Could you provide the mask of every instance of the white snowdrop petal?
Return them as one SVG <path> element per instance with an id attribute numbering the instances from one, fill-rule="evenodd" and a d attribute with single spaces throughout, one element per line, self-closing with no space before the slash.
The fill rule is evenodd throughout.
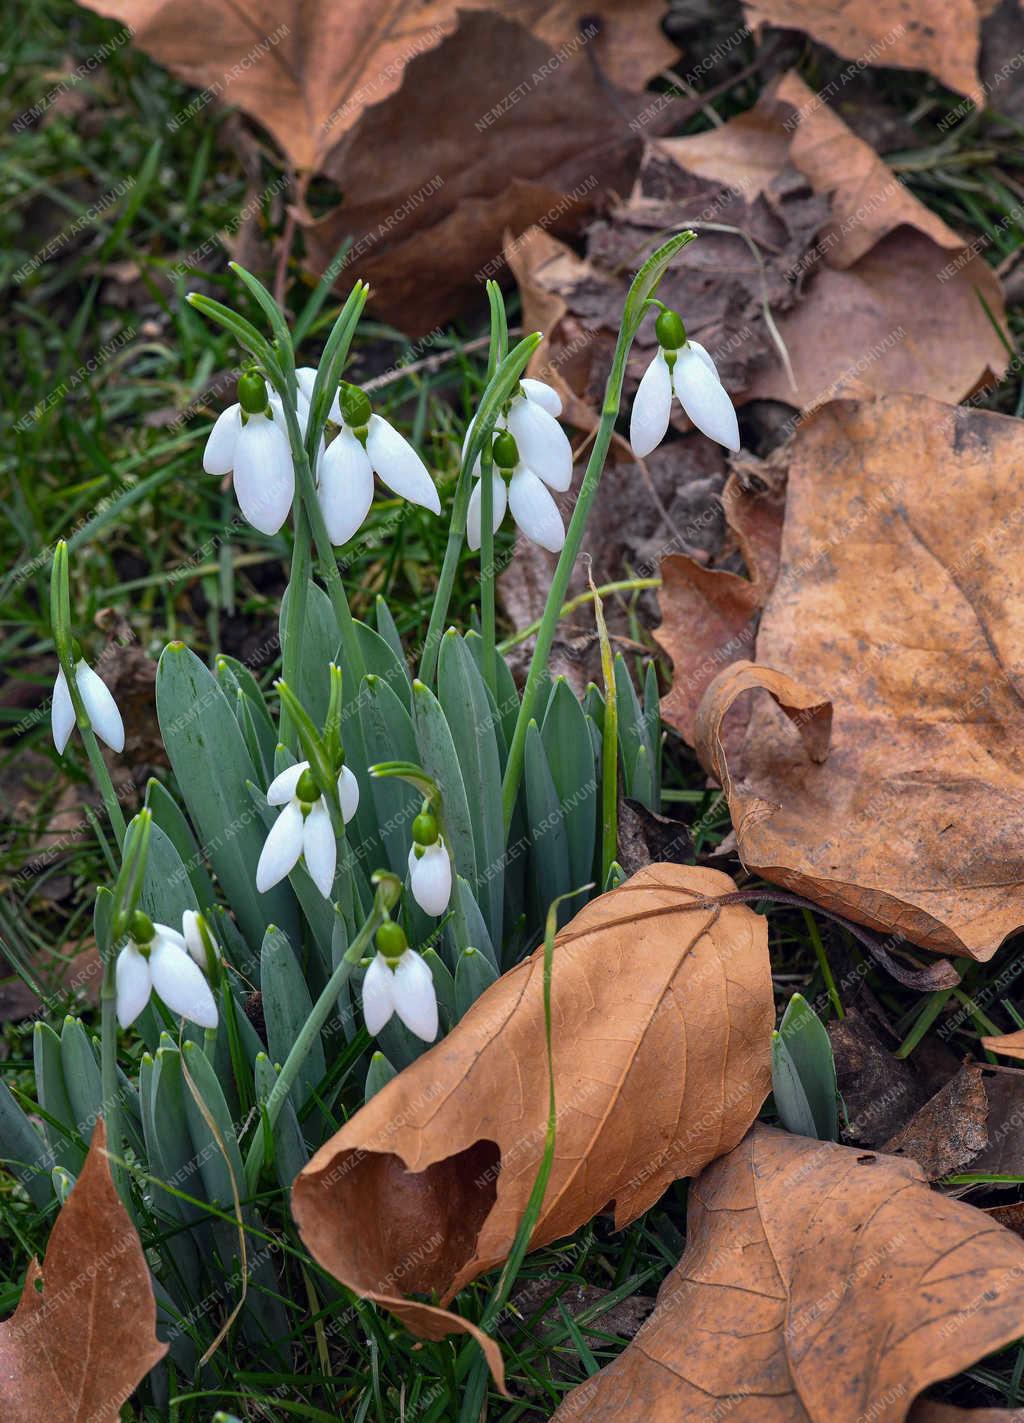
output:
<path id="1" fill-rule="evenodd" d="M 217 1027 L 218 1017 L 216 1003 L 207 980 L 199 968 L 184 950 L 157 933 L 152 943 L 149 961 L 150 973 L 153 987 L 170 1011 L 205 1028 Z"/>
<path id="2" fill-rule="evenodd" d="M 319 466 L 318 498 L 331 542 L 337 546 L 346 543 L 358 532 L 368 515 L 374 492 L 373 474 L 369 457 L 357 438 L 348 430 L 342 430 L 327 449 Z"/>
<path id="3" fill-rule="evenodd" d="M 135 1020 L 145 1007 L 150 997 L 151 983 L 149 966 L 146 960 L 134 945 L 128 944 L 119 952 L 115 966 L 116 1014 L 121 1027 L 126 1028 Z"/>
<path id="4" fill-rule="evenodd" d="M 545 410 L 554 417 L 561 416 L 563 404 L 561 397 L 555 389 L 546 383 L 532 378 L 524 377 L 520 383 L 527 398 Z"/>
<path id="5" fill-rule="evenodd" d="M 286 805 L 268 834 L 261 853 L 256 872 L 256 885 L 259 892 L 264 893 L 285 878 L 296 864 L 303 850 L 303 816 L 298 803 L 294 800 Z"/>
<path id="6" fill-rule="evenodd" d="M 60 668 L 55 681 L 51 704 L 51 730 L 58 753 L 63 753 L 75 724 L 75 712 L 63 668 Z"/>
<path id="7" fill-rule="evenodd" d="M 426 847 L 423 855 L 411 863 L 411 891 L 416 902 L 425 913 L 435 917 L 444 913 L 450 900 L 452 885 L 451 863 L 443 842 L 439 840 L 434 845 Z"/>
<path id="8" fill-rule="evenodd" d="M 289 444 L 279 425 L 264 415 L 250 416 L 240 432 L 235 449 L 233 482 L 240 509 L 250 524 L 260 532 L 271 535 L 279 531 L 288 515 L 293 501 L 295 481 L 293 464 Z"/>
<path id="9" fill-rule="evenodd" d="M 678 353 L 673 373 L 674 389 L 687 416 L 695 427 L 709 438 L 734 451 L 740 448 L 738 425 L 735 409 L 724 387 L 697 353 L 683 347 Z"/>
<path id="10" fill-rule="evenodd" d="M 271 781 L 267 791 L 267 798 L 268 804 L 274 806 L 285 805 L 295 796 L 298 783 L 302 775 L 309 767 L 309 762 L 304 760 L 298 762 L 282 771 Z"/>
<path id="11" fill-rule="evenodd" d="M 508 492 L 509 506 L 515 522 L 525 536 L 538 545 L 552 552 L 559 552 L 564 543 L 565 535 L 562 517 L 550 491 L 532 470 L 520 466 L 513 475 Z"/>
<path id="12" fill-rule="evenodd" d="M 528 467 L 553 489 L 563 492 L 571 486 L 573 460 L 571 446 L 565 432 L 555 418 L 545 408 L 530 400 L 521 398 L 514 401 L 508 414 L 508 426 L 516 441 L 522 463 Z"/>
<path id="13" fill-rule="evenodd" d="M 672 396 L 672 376 L 660 348 L 642 377 L 634 399 L 630 422 L 630 443 L 636 457 L 642 458 L 651 453 L 663 440 L 669 424 Z"/>
<path id="14" fill-rule="evenodd" d="M 92 727 L 96 734 L 116 753 L 123 752 L 125 741 L 125 732 L 122 718 L 112 694 L 97 673 L 83 660 L 78 662 L 75 671 L 76 682 Z"/>
<path id="15" fill-rule="evenodd" d="M 343 766 L 337 781 L 340 807 L 344 823 L 348 824 L 354 816 L 358 808 L 360 796 L 360 789 L 358 781 L 354 773 L 347 766 Z"/>
<path id="16" fill-rule="evenodd" d="M 185 952 L 187 946 L 184 936 L 174 928 L 163 923 L 154 921 L 154 931 L 164 939 Z"/>
<path id="17" fill-rule="evenodd" d="M 207 961 L 205 948 L 199 926 L 199 917 L 197 911 L 187 908 L 182 915 L 182 938 L 186 950 L 196 963 L 205 971 Z"/>
<path id="18" fill-rule="evenodd" d="M 441 508 L 438 491 L 423 461 L 409 442 L 382 417 L 373 414 L 369 422 L 366 449 L 373 470 L 394 493 L 437 514 Z"/>
<path id="19" fill-rule="evenodd" d="M 717 367 L 713 359 L 706 349 L 699 343 L 691 340 L 688 341 L 686 349 L 692 350 L 700 358 L 702 362 L 716 378 L 720 381 L 720 377 L 718 373 Z"/>
<path id="20" fill-rule="evenodd" d="M 317 368 L 309 366 L 296 368 L 296 378 L 298 387 L 307 402 L 311 402 L 317 374 Z"/>
<path id="21" fill-rule="evenodd" d="M 377 953 L 366 971 L 362 986 L 362 1003 L 365 1023 L 369 1033 L 375 1037 L 390 1019 L 394 1011 L 393 990 L 394 975 L 382 956 Z"/>
<path id="22" fill-rule="evenodd" d="M 314 883 L 324 898 L 330 899 L 336 868 L 336 842 L 328 808 L 322 796 L 314 805 L 305 819 L 303 831 L 303 856 L 306 867 Z"/>
<path id="23" fill-rule="evenodd" d="M 436 1038 L 438 1030 L 438 1012 L 436 992 L 431 971 L 421 955 L 408 948 L 400 958 L 393 975 L 392 997 L 395 1011 L 408 1029 L 424 1041 L 431 1042 Z"/>
<path id="24" fill-rule="evenodd" d="M 208 474 L 222 476 L 230 472 L 233 466 L 237 439 L 242 427 L 241 414 L 241 406 L 237 403 L 228 407 L 218 416 L 207 439 L 203 456 L 203 469 Z"/>
<path id="25" fill-rule="evenodd" d="M 476 550 L 481 547 L 482 518 L 482 499 L 481 480 L 478 479 L 471 494 L 467 512 L 467 540 L 469 548 Z M 492 471 L 493 504 L 492 515 L 492 532 L 497 533 L 505 514 L 507 505 L 507 489 L 504 479 L 496 472 Z"/>

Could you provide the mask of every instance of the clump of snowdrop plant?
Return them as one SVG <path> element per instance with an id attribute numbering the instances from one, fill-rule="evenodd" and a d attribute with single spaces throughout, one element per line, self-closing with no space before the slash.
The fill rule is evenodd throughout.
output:
<path id="1" fill-rule="evenodd" d="M 539 943 L 550 905 L 618 884 L 616 799 L 620 775 L 628 793 L 659 809 L 660 720 L 653 666 L 638 696 L 626 664 L 582 702 L 546 665 L 616 423 L 627 356 L 665 269 L 694 234 L 669 240 L 638 271 L 629 292 L 598 427 L 573 499 L 573 453 L 556 391 L 525 374 L 541 335 L 510 343 L 500 290 L 488 284 L 492 335 L 482 389 L 462 450 L 431 470 L 385 410 L 346 377 L 350 348 L 369 290 L 357 281 L 314 364 L 299 365 L 284 315 L 254 276 L 233 267 L 266 319 L 265 330 L 210 297 L 192 296 L 195 309 L 233 335 L 245 366 L 234 401 L 217 416 L 196 459 L 212 478 L 230 477 L 242 514 L 257 531 L 287 541 L 291 571 L 280 613 L 281 677 L 265 691 L 247 666 L 224 654 L 207 663 L 176 641 L 161 654 L 155 703 L 172 777 L 150 781 L 143 807 L 127 825 L 98 736 L 115 753 L 125 744 L 120 713 L 76 640 L 66 544 L 58 544 L 52 568 L 51 613 L 58 660 L 52 720 L 58 752 L 76 723 L 106 811 L 111 884 L 98 887 L 93 926 L 102 964 L 99 1069 L 82 1023 L 68 1018 L 60 1035 L 38 1023 L 35 1044 L 40 1127 L 0 1088 L 0 1137 L 17 1143 L 15 1171 L 40 1207 L 80 1171 L 89 1132 L 79 1114 L 104 1115 L 116 1186 L 146 1238 L 172 1364 L 188 1373 L 195 1367 L 195 1341 L 167 1323 L 187 1312 L 189 1290 L 221 1289 L 239 1242 L 230 1220 L 261 1230 L 255 1200 L 269 1175 L 286 1187 L 339 1117 L 448 1033 L 488 985 Z M 353 616 L 338 554 L 371 517 L 378 479 L 410 519 L 447 519 L 448 538 L 428 626 L 413 663 L 385 599 L 378 599 L 371 622 Z M 631 421 L 634 449 L 646 453 L 665 435 L 673 391 L 708 436 L 735 448 L 736 420 L 706 353 L 686 336 L 679 316 L 659 310 L 659 351 L 638 392 Z M 495 539 L 508 510 L 522 535 L 557 555 L 526 681 L 517 687 L 499 646 L 495 624 Z M 273 1264 L 263 1255 L 239 1316 L 245 1337 L 286 1340 Z M 467 572 L 479 603 L 478 627 L 463 632 L 447 625 L 453 587 Z"/>

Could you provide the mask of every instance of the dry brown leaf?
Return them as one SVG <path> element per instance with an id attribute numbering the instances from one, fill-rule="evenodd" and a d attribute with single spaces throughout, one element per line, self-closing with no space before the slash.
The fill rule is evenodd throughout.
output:
<path id="1" fill-rule="evenodd" d="M 743 906 L 701 907 L 707 899 L 734 890 L 728 875 L 666 863 L 649 867 L 582 910 L 556 938 L 552 987 L 557 1138 L 553 1169 L 532 1242 L 535 1247 L 568 1234 L 614 1201 L 616 1226 L 623 1227 L 654 1203 L 673 1179 L 693 1174 L 742 1137 L 767 1094 L 773 1006 L 765 920 Z M 293 1186 L 292 1209 L 304 1242 L 318 1261 L 352 1289 L 395 1310 L 415 1332 L 434 1339 L 467 1325 L 451 1314 L 401 1297 L 434 1291 L 445 1305 L 461 1287 L 507 1257 L 543 1156 L 548 1096 L 542 987 L 541 949 L 486 990 L 452 1032 L 372 1098 L 311 1160 Z"/>
<path id="2" fill-rule="evenodd" d="M 989 1113 L 989 1100 L 981 1067 L 969 1062 L 935 1093 L 882 1148 L 888 1154 L 904 1156 L 915 1160 L 929 1181 L 939 1180 L 972 1162 L 989 1143 L 986 1124 Z"/>
<path id="3" fill-rule="evenodd" d="M 1024 1030 L 1019 1030 L 1008 1034 L 997 1036 L 986 1036 L 981 1038 L 981 1044 L 983 1048 L 989 1051 L 1018 1060 L 1024 1060 Z"/>
<path id="4" fill-rule="evenodd" d="M 744 397 L 780 400 L 809 409 L 838 394 L 912 390 L 956 402 L 1006 367 L 1005 351 L 978 297 L 982 296 L 998 322 L 1005 319 L 999 280 L 983 258 L 905 188 L 890 168 L 794 71 L 784 75 L 751 111 L 710 132 L 663 142 L 660 146 L 684 168 L 706 180 L 728 182 L 749 198 L 771 193 L 788 166 L 797 169 L 830 204 L 830 217 L 794 274 L 807 284 L 807 299 L 777 311 L 777 324 L 796 376 L 795 390 L 780 359 L 754 367 Z"/>
<path id="5" fill-rule="evenodd" d="M 883 6 L 872 0 L 744 0 L 744 10 L 750 27 L 757 32 L 765 25 L 802 31 L 860 67 L 867 64 L 929 72 L 949 88 L 983 102 L 977 69 L 980 35 L 980 6 L 973 0 L 894 0 Z"/>
<path id="6" fill-rule="evenodd" d="M 87 0 L 91 8 L 135 26 L 135 42 L 203 92 L 176 117 L 182 125 L 213 99 L 239 105 L 272 134 L 299 175 L 291 193 L 293 215 L 306 226 L 308 261 L 318 275 L 333 261 L 346 237 L 352 243 L 338 270 L 338 286 L 347 288 L 356 275 L 371 283 L 373 309 L 414 338 L 457 316 L 462 302 L 482 298 L 482 280 L 502 267 L 502 231 L 521 232 L 533 223 L 573 232 L 611 193 L 628 191 L 640 156 L 639 132 L 630 125 L 647 101 L 641 95 L 647 80 L 673 62 L 676 54 L 660 27 L 664 0 L 637 0 L 626 13 L 616 0 L 599 0 L 582 10 L 568 0 L 381 0 L 371 8 L 314 0 L 260 1 L 244 8 L 222 0 Z M 316 219 L 305 203 L 309 177 L 322 172 L 339 187 L 341 205 Z M 672 115 L 659 110 L 652 127 L 656 133 Z"/>
<path id="7" fill-rule="evenodd" d="M 518 278 L 534 305 L 545 295 L 562 303 L 545 360 L 564 373 L 576 396 L 596 407 L 608 366 L 627 275 L 661 232 L 690 224 L 730 224 L 752 237 L 762 257 L 763 274 L 741 237 L 704 228 L 698 241 L 666 277 L 662 297 L 682 312 L 689 331 L 715 355 L 726 387 L 737 400 L 769 399 L 809 409 L 842 392 L 854 395 L 905 389 L 957 402 L 1006 368 L 1005 351 L 981 301 L 1001 324 L 1005 312 L 999 280 L 982 256 L 907 190 L 884 161 L 793 73 L 784 75 L 750 111 L 702 134 L 651 143 L 628 203 L 592 229 L 586 260 L 552 252 L 550 243 L 522 253 Z M 631 361 L 630 378 L 638 377 L 653 352 L 653 332 L 643 329 Z M 765 323 L 763 304 L 767 301 L 792 366 L 793 380 Z"/>
<path id="8" fill-rule="evenodd" d="M 659 597 L 662 621 L 654 636 L 673 664 L 672 686 L 661 702 L 662 718 L 677 731 L 689 745 L 693 745 L 696 711 L 706 686 L 726 664 L 752 656 L 758 615 L 776 577 L 784 508 L 784 493 L 777 488 L 749 489 L 731 474 L 722 495 L 725 518 L 735 537 L 750 577 L 743 577 L 726 569 L 710 568 L 687 554 L 668 554 L 661 562 L 662 586 Z"/>
<path id="9" fill-rule="evenodd" d="M 148 1268 L 138 1235 L 114 1188 L 105 1151 L 105 1125 L 98 1120 L 82 1172 L 53 1225 L 41 1270 L 34 1259 L 28 1267 L 22 1296 L 14 1315 L 0 1326 L 0 1418 L 9 1423 L 117 1423 L 121 1405 L 168 1349 L 155 1335 L 156 1307 Z"/>
<path id="10" fill-rule="evenodd" d="M 914 1163 L 782 1133 L 759 1123 L 733 1151 L 710 1166 L 690 1188 L 686 1251 L 661 1288 L 656 1310 L 618 1360 L 568 1395 L 552 1423 L 585 1417 L 587 1422 L 708 1423 L 727 1417 L 738 1423 L 863 1423 L 867 1419 L 939 1423 L 943 1406 L 929 1402 L 913 1414 L 910 1406 L 920 1391 L 1019 1337 L 1024 1292 L 1024 1242 L 976 1209 L 930 1191 Z"/>
<path id="11" fill-rule="evenodd" d="M 759 625 L 756 666 L 741 663 L 719 674 L 706 691 L 697 717 L 697 754 L 727 790 L 741 858 L 748 868 L 860 923 L 934 950 L 987 959 L 1024 919 L 1024 853 L 1019 832 L 1024 805 L 1024 781 L 1015 750 L 1024 729 L 1018 653 L 1024 631 L 1024 572 L 1019 561 L 1019 470 L 1024 454 L 1024 429 L 1019 420 L 897 394 L 873 401 L 834 401 L 804 422 L 792 442 L 781 568 Z M 771 692 L 752 708 L 740 754 L 723 745 L 723 723 L 736 697 L 756 686 Z"/>
<path id="12" fill-rule="evenodd" d="M 206 95 L 241 107 L 269 131 L 292 164 L 301 171 L 319 168 L 369 107 L 379 105 L 401 88 L 407 67 L 418 56 L 436 49 L 457 28 L 459 12 L 496 12 L 530 30 L 551 52 L 572 41 L 581 29 L 577 6 L 566 2 L 547 4 L 542 0 L 380 0 L 372 7 L 339 4 L 332 0 L 253 0 L 244 7 L 222 0 L 96 0 L 89 0 L 88 8 L 133 27 L 133 42 Z M 586 10 L 599 24 L 600 61 L 612 82 L 638 90 L 675 55 L 656 24 L 639 23 L 610 0 L 598 0 Z M 507 74 L 509 90 L 529 75 Z M 647 0 L 643 19 L 655 16 L 655 7 Z"/>

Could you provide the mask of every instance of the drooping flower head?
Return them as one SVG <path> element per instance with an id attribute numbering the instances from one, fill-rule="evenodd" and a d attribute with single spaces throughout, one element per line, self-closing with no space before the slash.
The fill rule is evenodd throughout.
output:
<path id="1" fill-rule="evenodd" d="M 409 852 L 408 863 L 411 893 L 424 913 L 437 917 L 444 913 L 450 900 L 452 887 L 452 870 L 450 857 L 435 816 L 426 806 L 413 821 L 412 830 L 413 843 Z"/>
<path id="2" fill-rule="evenodd" d="M 259 892 L 265 893 L 289 874 L 301 857 L 312 879 L 325 898 L 330 898 L 336 869 L 337 846 L 327 801 L 320 791 L 308 761 L 301 761 L 279 773 L 267 789 L 267 804 L 283 807 L 264 844 L 257 867 L 256 884 Z M 343 822 L 348 823 L 358 808 L 359 788 L 357 779 L 348 767 L 343 766 L 336 783 Z"/>
<path id="3" fill-rule="evenodd" d="M 242 514 L 255 529 L 269 535 L 277 533 L 287 518 L 294 498 L 295 478 L 292 454 L 280 401 L 276 396 L 269 396 L 265 379 L 257 371 L 245 371 L 238 381 L 238 401 L 223 411 L 215 423 L 206 443 L 203 460 L 204 471 L 216 475 L 233 474 L 233 484 Z M 297 413 L 303 430 L 308 417 L 308 402 L 300 390 Z"/>
<path id="4" fill-rule="evenodd" d="M 556 418 L 563 406 L 557 392 L 541 381 L 525 378 L 503 414 L 497 419 L 493 447 L 493 532 L 498 532 L 507 508 L 522 533 L 533 542 L 555 553 L 564 545 L 565 531 L 562 516 L 550 491 L 566 492 L 571 485 L 573 461 L 570 441 Z M 470 497 L 467 515 L 467 540 L 472 550 L 481 547 L 481 471 L 479 459 L 475 471 L 478 478 Z M 467 443 L 472 430 L 472 423 L 466 435 Z"/>
<path id="5" fill-rule="evenodd" d="M 77 641 L 72 643 L 75 684 L 91 726 L 96 735 L 116 753 L 123 752 L 125 741 L 125 729 L 120 713 L 112 695 L 105 683 L 83 658 Z M 57 752 L 63 754 L 76 721 L 76 713 L 63 667 L 60 667 L 56 678 L 51 703 L 51 729 Z"/>
<path id="6" fill-rule="evenodd" d="M 415 448 L 386 420 L 373 412 L 369 398 L 358 386 L 342 381 L 328 417 L 341 427 L 318 464 L 318 496 L 331 543 L 343 545 L 359 531 L 369 512 L 374 495 L 374 474 L 397 496 L 439 515 L 441 507 L 438 491 L 426 467 Z"/>
<path id="7" fill-rule="evenodd" d="M 734 451 L 740 448 L 738 424 L 734 407 L 722 384 L 712 357 L 699 343 L 687 339 L 684 325 L 678 313 L 665 308 L 659 314 L 654 326 L 660 347 L 641 379 L 633 404 L 630 426 L 630 441 L 634 454 L 641 458 L 651 453 L 663 440 L 668 427 L 674 393 L 691 423 L 709 438 Z"/>
<path id="8" fill-rule="evenodd" d="M 154 989 L 171 1012 L 205 1028 L 217 1027 L 218 1015 L 215 999 L 201 967 L 191 957 L 184 936 L 169 926 L 153 922 L 140 910 L 132 915 L 129 941 L 119 951 L 115 966 L 116 1004 L 117 1017 L 122 1028 L 128 1027 L 144 1009 Z"/>
<path id="9" fill-rule="evenodd" d="M 365 974 L 362 987 L 362 1004 L 367 1029 L 372 1036 L 378 1034 L 394 1014 L 417 1036 L 430 1043 L 436 1038 L 439 1024 L 436 992 L 430 968 L 420 954 L 408 947 L 406 936 L 400 925 L 388 919 L 379 928 L 376 935 L 376 953 Z"/>

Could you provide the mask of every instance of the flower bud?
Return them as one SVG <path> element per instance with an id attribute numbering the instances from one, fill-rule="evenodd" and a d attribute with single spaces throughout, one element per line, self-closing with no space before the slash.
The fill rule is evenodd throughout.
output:
<path id="1" fill-rule="evenodd" d="M 306 804 L 310 805 L 317 801 L 321 795 L 316 779 L 311 770 L 307 768 L 302 774 L 297 782 L 295 794 L 298 800 Z"/>

